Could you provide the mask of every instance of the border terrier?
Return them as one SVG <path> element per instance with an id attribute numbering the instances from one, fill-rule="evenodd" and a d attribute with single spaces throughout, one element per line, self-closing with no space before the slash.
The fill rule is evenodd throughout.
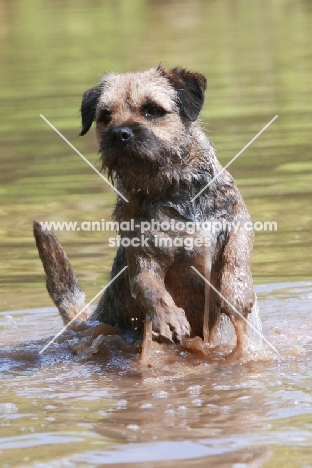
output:
<path id="1" fill-rule="evenodd" d="M 221 314 L 226 314 L 235 328 L 237 343 L 231 355 L 237 357 L 242 355 L 247 316 L 251 313 L 255 298 L 250 265 L 254 234 L 252 230 L 244 230 L 244 224 L 250 221 L 250 216 L 240 193 L 232 177 L 218 162 L 213 146 L 202 130 L 199 115 L 203 105 L 206 80 L 203 75 L 180 68 L 167 69 L 160 66 L 143 72 L 121 74 L 109 73 L 103 76 L 99 84 L 84 93 L 81 107 L 82 123 L 81 135 L 86 134 L 95 120 L 102 167 L 128 202 L 118 195 L 112 218 L 119 223 L 134 221 L 134 229 L 120 231 L 121 238 L 140 237 L 140 224 L 150 222 L 152 227 L 144 233 L 145 241 L 141 246 L 120 245 L 113 263 L 111 274 L 112 279 L 126 266 L 125 270 L 105 291 L 94 312 L 87 311 L 79 319 L 95 320 L 114 326 L 125 335 L 142 336 L 145 321 L 151 318 L 154 341 L 182 342 L 183 337 L 207 337 L 211 342 Z M 47 277 L 47 288 L 66 324 L 84 307 L 84 297 L 64 251 L 53 234 L 42 230 L 40 223 L 34 222 L 34 230 L 38 249 Z M 191 222 L 197 226 L 192 235 L 194 242 L 190 250 L 184 242 L 158 242 L 165 239 L 173 241 L 191 236 L 184 230 L 177 230 L 171 220 L 182 223 Z M 208 221 L 224 226 L 234 222 L 239 228 L 232 230 L 221 228 L 214 231 L 203 228 Z M 153 227 L 154 220 L 170 228 L 163 232 Z M 195 270 L 190 267 L 195 267 L 214 287 L 209 288 Z M 208 238 L 209 242 L 194 241 Z"/>

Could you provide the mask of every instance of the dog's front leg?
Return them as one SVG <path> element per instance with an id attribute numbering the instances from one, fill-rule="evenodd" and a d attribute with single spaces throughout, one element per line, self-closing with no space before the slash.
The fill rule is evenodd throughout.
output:
<path id="1" fill-rule="evenodd" d="M 221 312 L 225 313 L 230 319 L 234 327 L 237 338 L 237 342 L 236 347 L 229 357 L 238 358 L 242 356 L 244 344 L 244 337 L 247 327 L 247 318 L 249 313 L 251 313 L 255 298 L 252 278 L 250 266 L 250 260 L 253 243 L 253 232 L 246 231 L 242 228 L 236 232 L 231 232 L 223 254 L 223 266 L 221 278 L 220 291 L 225 300 L 221 298 Z"/>
<path id="2" fill-rule="evenodd" d="M 173 299 L 166 289 L 165 284 L 165 275 L 171 262 L 167 257 L 161 256 L 156 257 L 152 255 L 138 253 L 138 249 L 129 247 L 127 250 L 127 260 L 130 283 L 131 293 L 138 306 L 148 319 L 150 316 L 153 326 L 153 336 L 159 341 L 180 342 L 184 336 L 189 336 L 190 332 L 190 326 L 188 321 L 182 308 L 177 307 Z"/>

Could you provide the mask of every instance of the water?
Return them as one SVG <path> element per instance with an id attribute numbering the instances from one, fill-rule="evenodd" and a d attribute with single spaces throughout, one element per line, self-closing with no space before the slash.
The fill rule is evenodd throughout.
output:
<path id="1" fill-rule="evenodd" d="M 209 1 L 191 0 L 167 1 L 126 0 L 88 3 L 77 0 L 60 3 L 12 1 L 0 3 L 0 130 L 1 134 L 0 209 L 1 264 L 0 271 L 0 460 L 3 467 L 92 467 L 106 464 L 128 466 L 299 467 L 312 467 L 311 367 L 312 261 L 311 163 L 312 81 L 311 30 L 312 10 L 310 1 L 231 0 Z M 63 325 L 45 290 L 43 273 L 31 233 L 32 221 L 108 221 L 116 196 L 90 168 L 38 116 L 43 113 L 95 166 L 99 167 L 94 131 L 79 139 L 79 109 L 82 93 L 97 82 L 100 72 L 146 69 L 162 62 L 168 66 L 181 65 L 207 75 L 208 87 L 202 119 L 222 164 L 227 164 L 277 113 L 279 117 L 229 168 L 239 187 L 254 221 L 277 221 L 278 231 L 257 231 L 252 265 L 264 335 L 280 351 L 278 355 L 268 348 L 240 365 L 221 365 L 211 354 L 178 348 L 164 349 L 153 346 L 151 367 L 142 365 L 135 350 L 125 349 L 118 337 L 112 338 L 104 353 L 100 341 L 93 348 L 87 337 L 79 349 L 78 331 L 39 354 L 40 349 Z M 58 234 L 89 300 L 106 284 L 114 252 L 108 245 L 109 232 L 59 232 Z"/>
<path id="2" fill-rule="evenodd" d="M 195 466 L 231 466 L 236 463 L 246 463 L 241 466 L 287 466 L 288 459 L 300 459 L 300 466 L 309 465 L 311 458 L 312 430 L 311 424 L 312 412 L 312 352 L 311 309 L 312 283 L 295 283 L 257 287 L 265 337 L 279 350 L 278 356 L 268 349 L 252 361 L 231 365 L 214 362 L 211 357 L 189 352 L 178 347 L 166 349 L 154 346 L 150 360 L 152 367 L 142 365 L 136 350 L 126 351 L 118 336 L 106 343 L 105 352 L 95 352 L 88 360 L 82 352 L 74 357 L 68 348 L 68 339 L 73 343 L 74 333 L 61 343 L 53 344 L 40 357 L 39 352 L 51 331 L 60 328 L 60 320 L 56 310 L 51 308 L 0 313 L 1 339 L 2 344 L 0 373 L 2 384 L 0 412 L 1 416 L 1 459 L 13 466 L 98 466 L 102 464 L 114 464 L 146 462 L 148 466 L 189 466 L 190 459 Z"/>

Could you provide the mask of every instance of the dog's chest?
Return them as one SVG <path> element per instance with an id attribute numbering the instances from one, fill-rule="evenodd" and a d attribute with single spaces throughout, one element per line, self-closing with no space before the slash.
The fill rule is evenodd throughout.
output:
<path id="1" fill-rule="evenodd" d="M 123 244 L 136 247 L 137 255 L 141 255 L 144 251 L 145 255 L 169 257 L 176 263 L 184 262 L 197 257 L 201 257 L 213 259 L 219 246 L 219 233 L 214 229 L 215 217 L 209 217 L 204 221 L 189 220 L 183 217 L 175 210 L 170 207 L 162 205 L 158 203 L 150 203 L 149 205 L 145 204 L 144 211 L 142 208 L 135 213 L 131 210 L 117 210 L 115 218 L 119 223 L 120 228 L 119 233 L 123 240 Z"/>

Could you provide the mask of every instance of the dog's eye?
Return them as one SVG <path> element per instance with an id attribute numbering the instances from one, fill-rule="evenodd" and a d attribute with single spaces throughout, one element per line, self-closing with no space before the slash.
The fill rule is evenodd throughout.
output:
<path id="1" fill-rule="evenodd" d="M 98 122 L 102 123 L 106 125 L 110 122 L 112 115 L 111 111 L 110 111 L 107 109 L 102 109 L 97 120 L 97 122 Z"/>
<path id="2" fill-rule="evenodd" d="M 142 109 L 142 113 L 144 116 L 145 117 L 149 119 L 156 118 L 163 116 L 166 112 L 164 109 L 158 106 L 154 105 L 147 105 Z"/>

